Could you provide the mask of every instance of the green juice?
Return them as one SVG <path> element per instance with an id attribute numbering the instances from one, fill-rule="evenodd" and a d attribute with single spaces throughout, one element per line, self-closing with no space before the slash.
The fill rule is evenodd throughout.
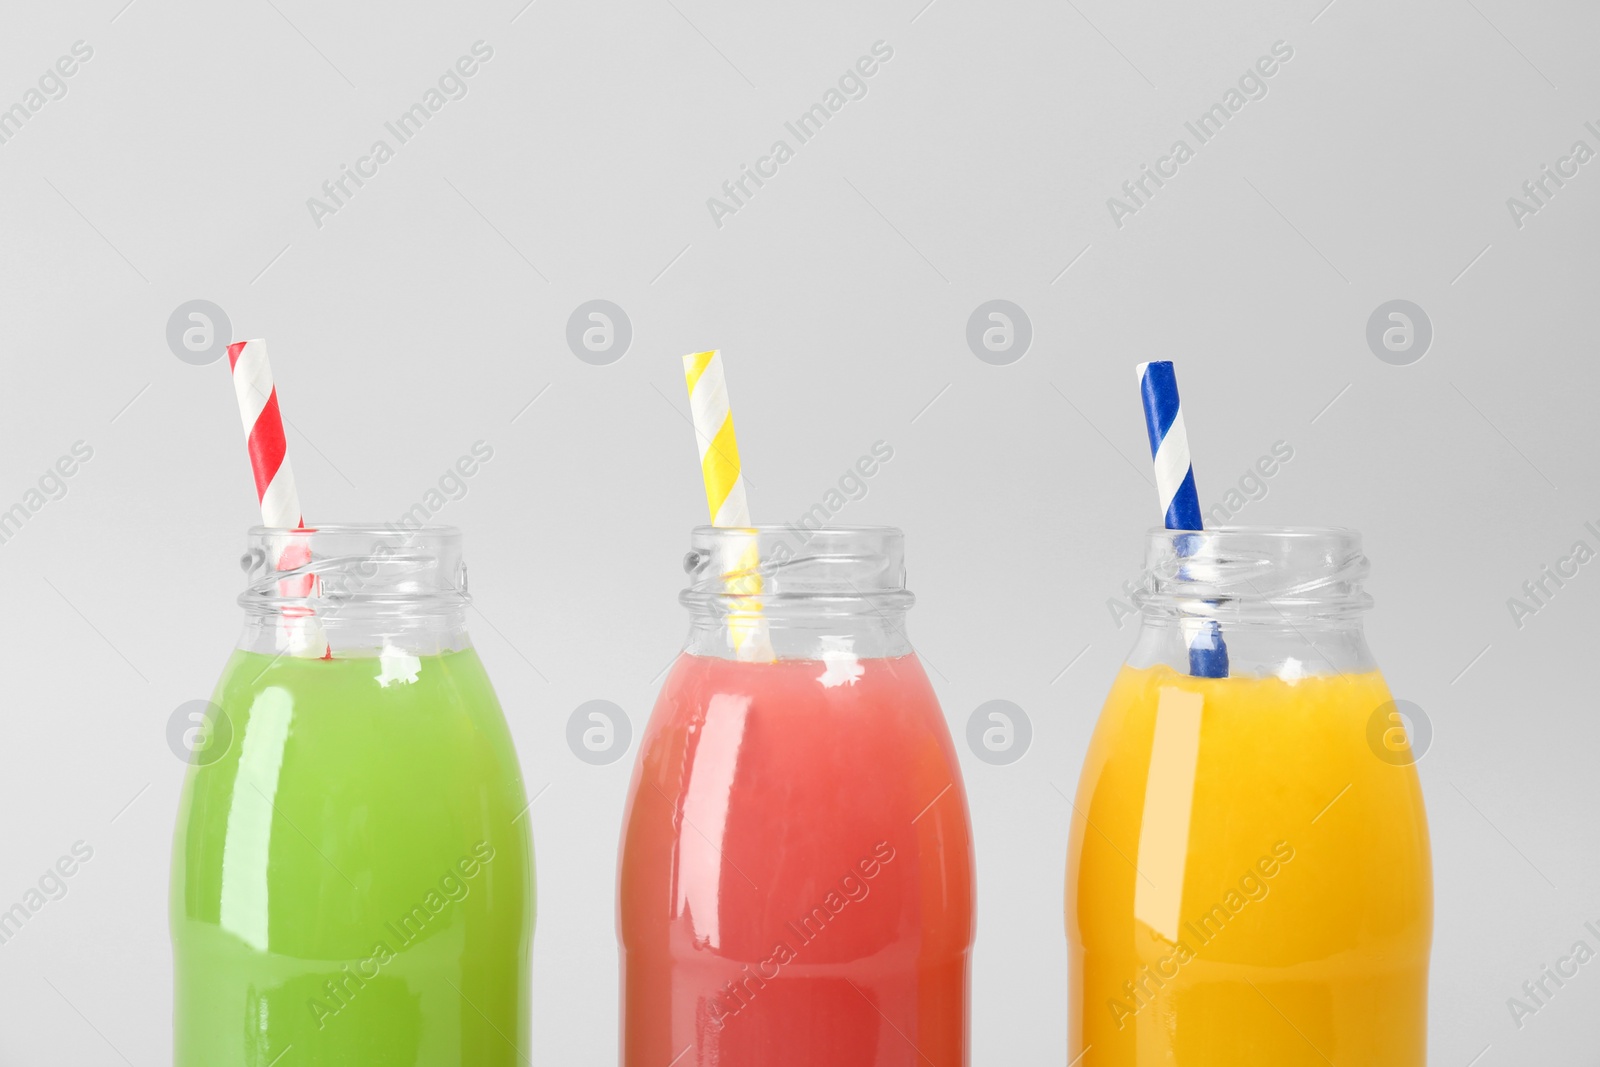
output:
<path id="1" fill-rule="evenodd" d="M 534 915 L 533 860 L 524 789 L 507 725 L 478 656 L 467 650 L 419 656 L 398 653 L 317 660 L 239 651 L 229 660 L 212 701 L 225 713 L 187 773 L 173 851 L 171 921 L 175 961 L 175 1067 L 451 1067 L 526 1064 L 530 1048 L 528 974 Z"/>

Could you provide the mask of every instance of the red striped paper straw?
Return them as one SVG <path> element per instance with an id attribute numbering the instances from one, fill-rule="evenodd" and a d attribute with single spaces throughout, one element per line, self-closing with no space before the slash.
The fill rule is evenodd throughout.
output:
<path id="1" fill-rule="evenodd" d="M 288 456 L 282 416 L 264 339 L 257 339 L 229 344 L 227 351 L 264 526 L 289 530 L 306 529 Z M 331 657 L 331 650 L 309 608 L 286 608 L 282 634 L 291 654 Z M 294 537 L 284 546 L 275 567 L 281 571 L 304 567 L 312 559 L 308 541 Z M 307 573 L 278 583 L 282 596 L 309 597 L 315 589 L 315 576 Z"/>

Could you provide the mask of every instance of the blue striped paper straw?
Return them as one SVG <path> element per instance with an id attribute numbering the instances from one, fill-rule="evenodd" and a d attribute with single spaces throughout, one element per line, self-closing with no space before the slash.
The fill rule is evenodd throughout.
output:
<path id="1" fill-rule="evenodd" d="M 1169 360 L 1140 363 L 1137 368 L 1158 493 L 1166 529 L 1197 532 L 1204 528 L 1173 365 Z M 1191 676 L 1218 678 L 1228 676 L 1228 652 L 1216 620 L 1183 620 L 1189 653 Z M 1188 556 L 1194 549 L 1193 539 L 1179 538 L 1178 553 Z"/>

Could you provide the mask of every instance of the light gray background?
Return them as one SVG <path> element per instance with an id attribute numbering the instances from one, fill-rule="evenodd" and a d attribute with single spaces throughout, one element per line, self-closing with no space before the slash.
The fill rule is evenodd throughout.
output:
<path id="1" fill-rule="evenodd" d="M 1141 532 L 1157 515 L 1131 367 L 1142 358 L 1178 358 L 1201 493 L 1209 506 L 1279 439 L 1295 454 L 1238 522 L 1355 525 L 1374 561 L 1369 638 L 1398 695 L 1425 708 L 1436 735 L 1421 765 L 1432 827 L 1437 888 L 1430 1062 L 1446 1066 L 1576 1062 L 1593 1055 L 1600 963 L 1590 964 L 1519 1031 L 1505 1002 L 1600 919 L 1592 665 L 1600 563 L 1590 563 L 1519 630 L 1506 601 L 1600 520 L 1591 426 L 1599 161 L 1517 228 L 1505 202 L 1600 119 L 1596 9 L 1576 2 L 1315 0 L 1195 5 L 954 0 L 760 5 L 671 0 L 319 5 L 296 0 L 7 3 L 0 38 L 0 107 L 15 101 L 78 39 L 95 55 L 0 153 L 0 506 L 10 506 L 79 438 L 95 456 L 0 552 L 6 673 L 0 906 L 10 906 L 79 838 L 95 855 L 0 953 L 0 1063 L 161 1064 L 169 1058 L 168 850 L 183 769 L 164 741 L 171 710 L 208 692 L 237 632 L 238 557 L 255 508 L 226 366 L 181 363 L 164 340 L 172 310 L 199 297 L 225 307 L 237 338 L 268 337 L 308 519 L 396 519 L 480 438 L 496 455 L 437 519 L 464 527 L 478 606 L 471 625 L 509 714 L 531 792 L 540 872 L 532 1058 L 542 1064 L 610 1063 L 616 1040 L 613 862 L 630 758 L 594 768 L 568 751 L 564 723 L 582 701 L 612 699 L 642 727 L 660 673 L 683 637 L 679 561 L 703 509 L 678 355 L 724 349 L 756 518 L 795 519 L 881 438 L 896 454 L 837 520 L 904 526 L 917 605 L 911 623 L 963 752 L 981 868 L 972 1019 L 975 1063 L 1064 1063 L 1066 986 L 1061 899 L 1070 795 L 1097 708 L 1133 633 L 1106 606 L 1138 568 Z M 1105 203 L 1280 39 L 1295 57 L 1138 215 L 1113 225 Z M 315 228 L 305 203 L 480 38 L 495 56 L 337 215 Z M 895 57 L 720 230 L 704 203 L 880 39 Z M 1012 699 L 1033 719 L 1032 750 L 1010 767 L 980 763 L 962 741 L 973 708 Z M 634 340 L 619 363 L 592 367 L 566 348 L 568 314 L 596 297 L 627 309 Z M 1436 336 L 1420 363 L 1380 363 L 1364 340 L 1368 315 L 1397 297 L 1425 308 Z M 992 298 L 1024 307 L 1035 338 L 1012 366 L 980 363 L 965 343 L 968 314 Z"/>

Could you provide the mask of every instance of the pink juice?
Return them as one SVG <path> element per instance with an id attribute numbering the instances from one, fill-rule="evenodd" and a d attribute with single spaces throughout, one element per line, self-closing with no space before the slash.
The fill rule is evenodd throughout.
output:
<path id="1" fill-rule="evenodd" d="M 973 932 L 973 873 L 967 803 L 949 733 L 933 691 L 916 656 L 744 662 L 684 653 L 665 682 L 642 741 L 628 802 L 620 860 L 619 927 L 622 945 L 623 1057 L 624 1067 L 960 1067 L 967 1062 L 967 977 Z"/>

